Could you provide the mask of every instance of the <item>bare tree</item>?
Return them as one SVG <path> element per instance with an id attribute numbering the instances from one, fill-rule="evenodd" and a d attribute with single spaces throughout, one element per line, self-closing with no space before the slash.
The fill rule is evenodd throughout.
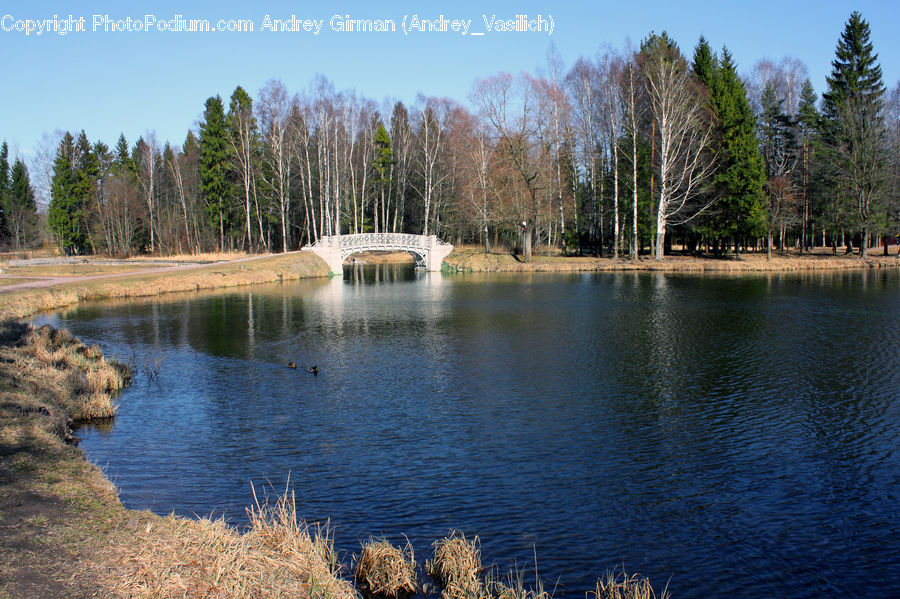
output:
<path id="1" fill-rule="evenodd" d="M 269 80 L 260 92 L 256 107 L 259 117 L 259 121 L 266 150 L 263 155 L 264 167 L 262 171 L 265 187 L 274 207 L 278 210 L 282 242 L 282 252 L 287 252 L 288 242 L 288 220 L 291 203 L 290 192 L 294 154 L 290 151 L 292 144 L 291 137 L 294 131 L 290 117 L 292 104 L 285 86 L 280 80 Z"/>
<path id="2" fill-rule="evenodd" d="M 563 156 L 562 147 L 566 127 L 565 122 L 569 120 L 571 109 L 568 102 L 568 97 L 562 87 L 562 77 L 563 65 L 555 44 L 551 43 L 547 58 L 547 74 L 548 84 L 547 91 L 552 107 L 552 118 L 553 122 L 552 141 L 554 152 L 556 200 L 559 217 L 561 237 L 564 241 L 566 227 L 565 212 L 563 204 L 563 194 L 562 171 Z"/>
<path id="3" fill-rule="evenodd" d="M 412 163 L 413 145 L 413 133 L 409 123 L 409 115 L 403 103 L 397 102 L 392 113 L 390 135 L 394 160 L 392 167 L 391 177 L 394 182 L 391 186 L 396 190 L 397 200 L 395 204 L 391 230 L 397 232 L 403 229 L 403 219 L 406 207 L 405 203 Z"/>
<path id="4" fill-rule="evenodd" d="M 631 185 L 632 191 L 632 235 L 630 259 L 638 260 L 639 243 L 638 234 L 638 157 L 637 146 L 639 131 L 638 127 L 640 106 L 638 99 L 639 74 L 636 63 L 633 59 L 628 61 L 623 76 L 624 90 L 623 94 L 624 108 L 626 115 L 626 125 L 631 141 L 630 147 L 631 151 L 630 160 L 632 171 Z"/>
<path id="5" fill-rule="evenodd" d="M 493 77 L 477 81 L 471 96 L 481 115 L 490 125 L 496 137 L 497 150 L 515 174 L 523 189 L 514 195 L 513 207 L 523 236 L 523 257 L 526 262 L 530 262 L 532 255 L 532 244 L 538 216 L 540 212 L 539 194 L 546 186 L 544 171 L 546 155 L 542 151 L 539 139 L 540 118 L 537 118 L 538 105 L 535 80 L 524 73 L 515 79 L 510 74 L 502 73 Z"/>
<path id="6" fill-rule="evenodd" d="M 596 152 L 599 128 L 598 121 L 600 95 L 597 91 L 599 75 L 596 65 L 580 57 L 565 78 L 574 101 L 575 132 L 581 149 L 582 165 L 588 179 L 588 188 L 590 193 L 591 217 L 589 221 L 592 238 L 594 234 L 594 214 L 598 201 L 598 184 L 600 180 L 597 173 L 597 163 Z M 600 227 L 602 230 L 602 215 Z"/>
<path id="7" fill-rule="evenodd" d="M 799 59 L 785 55 L 777 63 L 770 59 L 766 58 L 757 61 L 749 74 L 745 76 L 748 99 L 755 113 L 760 114 L 762 110 L 762 93 L 769 82 L 774 86 L 778 96 L 784 99 L 784 112 L 789 115 L 796 115 L 799 109 L 800 93 L 804 82 L 808 77 L 808 67 Z"/>
<path id="8" fill-rule="evenodd" d="M 51 133 L 44 132 L 31 161 L 30 171 L 36 198 L 36 203 L 39 210 L 46 210 L 49 205 L 51 197 L 51 185 L 53 173 L 53 162 L 60 143 L 64 136 L 65 132 L 58 129 Z"/>
<path id="9" fill-rule="evenodd" d="M 443 169 L 440 161 L 444 148 L 450 113 L 450 102 L 444 99 L 434 98 L 426 98 L 420 95 L 418 99 L 418 114 L 419 126 L 417 138 L 418 146 L 415 159 L 421 176 L 421 186 L 418 190 L 423 201 L 424 209 L 423 235 L 428 235 L 432 216 L 432 208 L 440 187 L 447 177 L 447 172 Z"/>
<path id="10" fill-rule="evenodd" d="M 251 196 L 256 164 L 257 122 L 253 113 L 252 100 L 242 87 L 238 86 L 232 95 L 229 110 L 227 117 L 228 129 L 227 139 L 231 149 L 231 153 L 235 168 L 240 178 L 244 197 L 245 229 L 246 239 L 249 249 L 253 249 L 251 206 Z"/>
<path id="11" fill-rule="evenodd" d="M 611 165 L 613 176 L 613 257 L 618 259 L 619 253 L 620 233 L 619 210 L 619 140 L 623 132 L 624 122 L 623 104 L 621 79 L 623 66 L 621 57 L 608 50 L 602 58 L 600 63 L 601 87 L 602 91 L 601 106 L 608 142 L 612 155 Z"/>
<path id="12" fill-rule="evenodd" d="M 155 132 L 151 132 L 146 135 L 146 139 L 142 138 L 138 140 L 136 147 L 137 151 L 135 169 L 147 212 L 148 218 L 150 238 L 150 252 L 154 254 L 157 250 L 156 214 L 156 183 L 160 164 L 158 159 L 160 152 Z"/>

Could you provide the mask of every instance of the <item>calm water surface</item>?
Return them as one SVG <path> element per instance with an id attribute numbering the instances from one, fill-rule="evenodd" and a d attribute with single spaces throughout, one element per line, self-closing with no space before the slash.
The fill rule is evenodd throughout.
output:
<path id="1" fill-rule="evenodd" d="M 155 381 L 140 373 L 120 399 L 119 415 L 111 427 L 81 429 L 84 450 L 116 482 L 126 506 L 189 515 L 223 514 L 239 525 L 252 498 L 250 484 L 282 490 L 290 475 L 302 516 L 311 521 L 331 519 L 338 547 L 348 557 L 372 534 L 399 540 L 408 534 L 420 559 L 430 556 L 430 543 L 453 527 L 481 537 L 484 559 L 503 570 L 536 562 L 541 576 L 558 597 L 582 597 L 602 572 L 620 565 L 649 576 L 658 587 L 668 583 L 674 597 L 900 596 L 900 278 L 896 272 L 832 273 L 798 276 L 695 277 L 664 275 L 443 275 L 382 267 L 349 272 L 343 281 L 312 281 L 127 304 L 91 304 L 46 319 L 138 366 L 161 364 Z M 318 377 L 301 370 L 317 364 Z"/>

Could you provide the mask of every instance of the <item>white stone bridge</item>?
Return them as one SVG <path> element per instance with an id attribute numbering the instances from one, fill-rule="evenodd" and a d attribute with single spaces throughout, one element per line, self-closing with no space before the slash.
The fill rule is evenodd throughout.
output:
<path id="1" fill-rule="evenodd" d="M 452 245 L 440 240 L 434 234 L 429 236 L 397 233 L 364 233 L 322 237 L 312 244 L 303 247 L 302 251 L 311 251 L 327 262 L 334 274 L 341 276 L 343 271 L 343 262 L 354 253 L 370 251 L 406 251 L 414 256 L 417 266 L 430 271 L 439 271 L 443 260 L 453 249 Z"/>

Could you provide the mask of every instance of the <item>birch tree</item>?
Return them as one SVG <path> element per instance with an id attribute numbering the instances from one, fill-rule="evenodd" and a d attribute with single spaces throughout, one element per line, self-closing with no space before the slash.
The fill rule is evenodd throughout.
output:
<path id="1" fill-rule="evenodd" d="M 703 103 L 691 77 L 688 65 L 675 44 L 664 36 L 652 36 L 642 44 L 642 72 L 649 102 L 649 112 L 655 128 L 659 149 L 656 166 L 658 173 L 659 185 L 654 256 L 656 260 L 664 260 L 664 245 L 667 228 L 676 222 L 685 222 L 698 214 L 705 206 L 696 206 L 694 201 L 701 185 L 711 176 L 713 163 L 706 154 L 711 138 L 712 126 L 703 109 Z"/>
<path id="2" fill-rule="evenodd" d="M 293 131 L 290 118 L 292 105 L 284 84 L 279 80 L 269 80 L 260 92 L 257 108 L 262 136 L 267 150 L 263 153 L 264 168 L 262 170 L 262 177 L 273 204 L 278 211 L 282 243 L 282 252 L 287 252 L 288 244 L 288 220 L 291 203 L 290 192 L 294 154 L 290 151 L 292 144 L 291 135 Z"/>
<path id="3" fill-rule="evenodd" d="M 601 106 L 610 149 L 612 154 L 611 165 L 611 170 L 613 177 L 613 257 L 618 258 L 620 249 L 619 182 L 619 140 L 623 132 L 624 121 L 622 91 L 621 85 L 622 61 L 620 57 L 611 52 L 607 52 L 601 59 L 601 86 L 602 92 Z"/>
<path id="4" fill-rule="evenodd" d="M 251 196 L 257 148 L 257 122 L 253 112 L 253 106 L 252 99 L 241 86 L 237 86 L 231 97 L 229 111 L 226 120 L 228 126 L 227 131 L 227 138 L 234 169 L 238 175 L 240 181 L 243 197 L 245 224 L 245 235 L 248 248 L 252 250 L 254 246 L 252 228 Z"/>

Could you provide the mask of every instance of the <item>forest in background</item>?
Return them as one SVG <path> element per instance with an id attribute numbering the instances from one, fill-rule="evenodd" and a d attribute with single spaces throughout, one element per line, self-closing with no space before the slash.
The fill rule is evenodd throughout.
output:
<path id="1" fill-rule="evenodd" d="M 226 101 L 218 96 L 207 98 L 199 125 L 178 145 L 149 133 L 130 144 L 122 134 L 112 148 L 82 132 L 46 135 L 30 166 L 0 145 L 0 245 L 15 250 L 51 243 L 68 255 L 182 254 L 216 251 L 284 252 L 328 235 L 369 232 L 435 234 L 448 241 L 517 250 L 529 261 L 534 246 L 555 251 L 636 258 L 641 251 L 662 260 L 674 243 L 691 252 L 722 253 L 822 246 L 854 248 L 862 255 L 880 242 L 892 241 L 900 228 L 900 84 L 887 92 L 867 22 L 855 11 L 839 37 L 826 90 L 819 96 L 809 80 L 806 67 L 799 59 L 761 60 L 741 77 L 727 47 L 715 52 L 701 36 L 690 57 L 665 33 L 648 35 L 637 48 L 609 49 L 565 67 L 552 45 L 546 63 L 534 73 L 498 74 L 474 81 L 467 106 L 454 99 L 419 96 L 414 104 L 378 102 L 351 91 L 339 91 L 323 76 L 316 77 L 305 92 L 292 94 L 280 80 L 271 80 L 253 97 L 239 85 Z"/>

